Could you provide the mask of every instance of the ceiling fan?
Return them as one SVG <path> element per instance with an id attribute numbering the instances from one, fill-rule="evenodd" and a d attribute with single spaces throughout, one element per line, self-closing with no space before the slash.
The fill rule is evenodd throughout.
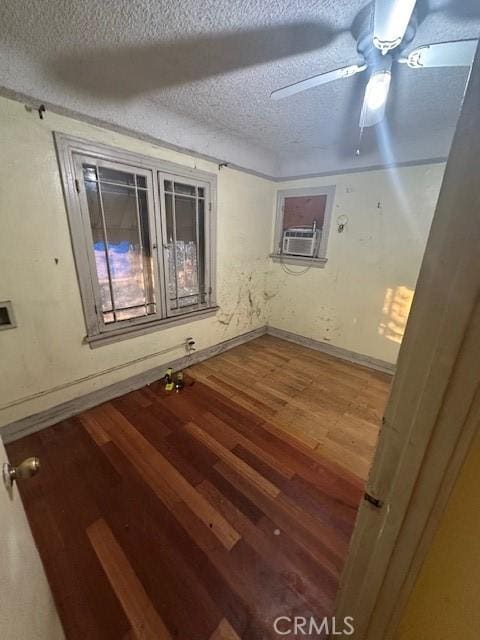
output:
<path id="1" fill-rule="evenodd" d="M 277 100 L 341 78 L 347 78 L 368 69 L 369 77 L 365 91 L 359 124 L 361 130 L 379 123 L 384 117 L 390 85 L 393 63 L 404 63 L 413 69 L 437 67 L 470 66 L 473 61 L 478 39 L 443 42 L 421 46 L 413 50 L 405 57 L 400 56 L 402 52 L 413 39 L 416 31 L 416 22 L 412 17 L 415 8 L 416 0 L 375 0 L 373 14 L 369 15 L 368 19 L 357 42 L 357 49 L 364 59 L 364 63 L 347 66 L 314 76 L 271 92 L 271 98 Z"/>

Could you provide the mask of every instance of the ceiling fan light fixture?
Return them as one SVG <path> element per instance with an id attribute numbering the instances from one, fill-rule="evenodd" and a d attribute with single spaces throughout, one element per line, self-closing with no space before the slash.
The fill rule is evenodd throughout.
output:
<path id="1" fill-rule="evenodd" d="M 391 75 L 390 71 L 382 70 L 371 75 L 366 88 L 365 103 L 369 110 L 377 110 L 384 106 L 388 96 L 391 79 Z"/>
<path id="2" fill-rule="evenodd" d="M 375 47 L 380 50 L 382 54 L 386 54 L 400 44 L 404 36 L 411 18 L 413 10 L 417 0 L 376 0 L 374 14 L 374 27 L 373 42 Z"/>

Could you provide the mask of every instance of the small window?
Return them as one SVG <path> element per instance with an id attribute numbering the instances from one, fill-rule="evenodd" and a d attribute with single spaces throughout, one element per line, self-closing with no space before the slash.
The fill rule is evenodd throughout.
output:
<path id="1" fill-rule="evenodd" d="M 87 327 L 87 340 L 95 342 L 169 322 L 180 316 L 200 314 L 215 308 L 214 287 L 214 223 L 212 202 L 215 186 L 215 176 L 198 171 L 188 170 L 189 175 L 182 176 L 179 166 L 61 136 L 56 136 L 68 210 L 71 232 Z"/>
<path id="2" fill-rule="evenodd" d="M 327 245 L 330 219 L 335 189 L 334 187 L 323 187 L 325 188 L 282 191 L 278 192 L 276 225 L 275 234 L 275 247 L 271 257 L 279 261 L 300 264 L 312 263 L 322 267 L 327 261 Z"/>

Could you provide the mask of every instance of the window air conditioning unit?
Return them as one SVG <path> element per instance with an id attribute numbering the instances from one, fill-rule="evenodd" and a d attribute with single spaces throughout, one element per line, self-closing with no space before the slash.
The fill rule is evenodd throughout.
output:
<path id="1" fill-rule="evenodd" d="M 315 228 L 303 228 L 299 227 L 286 229 L 283 234 L 283 240 L 282 253 L 285 255 L 308 257 L 314 257 L 318 244 L 320 232 Z"/>

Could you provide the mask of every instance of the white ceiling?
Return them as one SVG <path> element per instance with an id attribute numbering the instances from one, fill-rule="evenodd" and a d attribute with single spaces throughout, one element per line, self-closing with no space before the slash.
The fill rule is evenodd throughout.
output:
<path id="1" fill-rule="evenodd" d="M 52 0 L 32 3 L 4 0 L 0 9 L 0 85 L 11 91 L 153 137 L 170 144 L 269 175 L 284 176 L 340 171 L 350 168 L 447 156 L 468 72 L 465 68 L 409 70 L 405 65 L 396 65 L 387 112 L 387 128 L 367 130 L 358 159 L 353 155 L 358 143 L 358 121 L 365 82 L 361 75 L 310 90 L 278 102 L 270 101 L 270 91 L 297 80 L 359 60 L 351 30 L 357 14 L 369 4 L 364 0 L 106 0 Z M 420 24 L 409 49 L 430 42 L 479 36 L 480 32 L 480 0 L 418 0 Z M 382 134 L 388 145 L 379 144 L 378 135 Z"/>

